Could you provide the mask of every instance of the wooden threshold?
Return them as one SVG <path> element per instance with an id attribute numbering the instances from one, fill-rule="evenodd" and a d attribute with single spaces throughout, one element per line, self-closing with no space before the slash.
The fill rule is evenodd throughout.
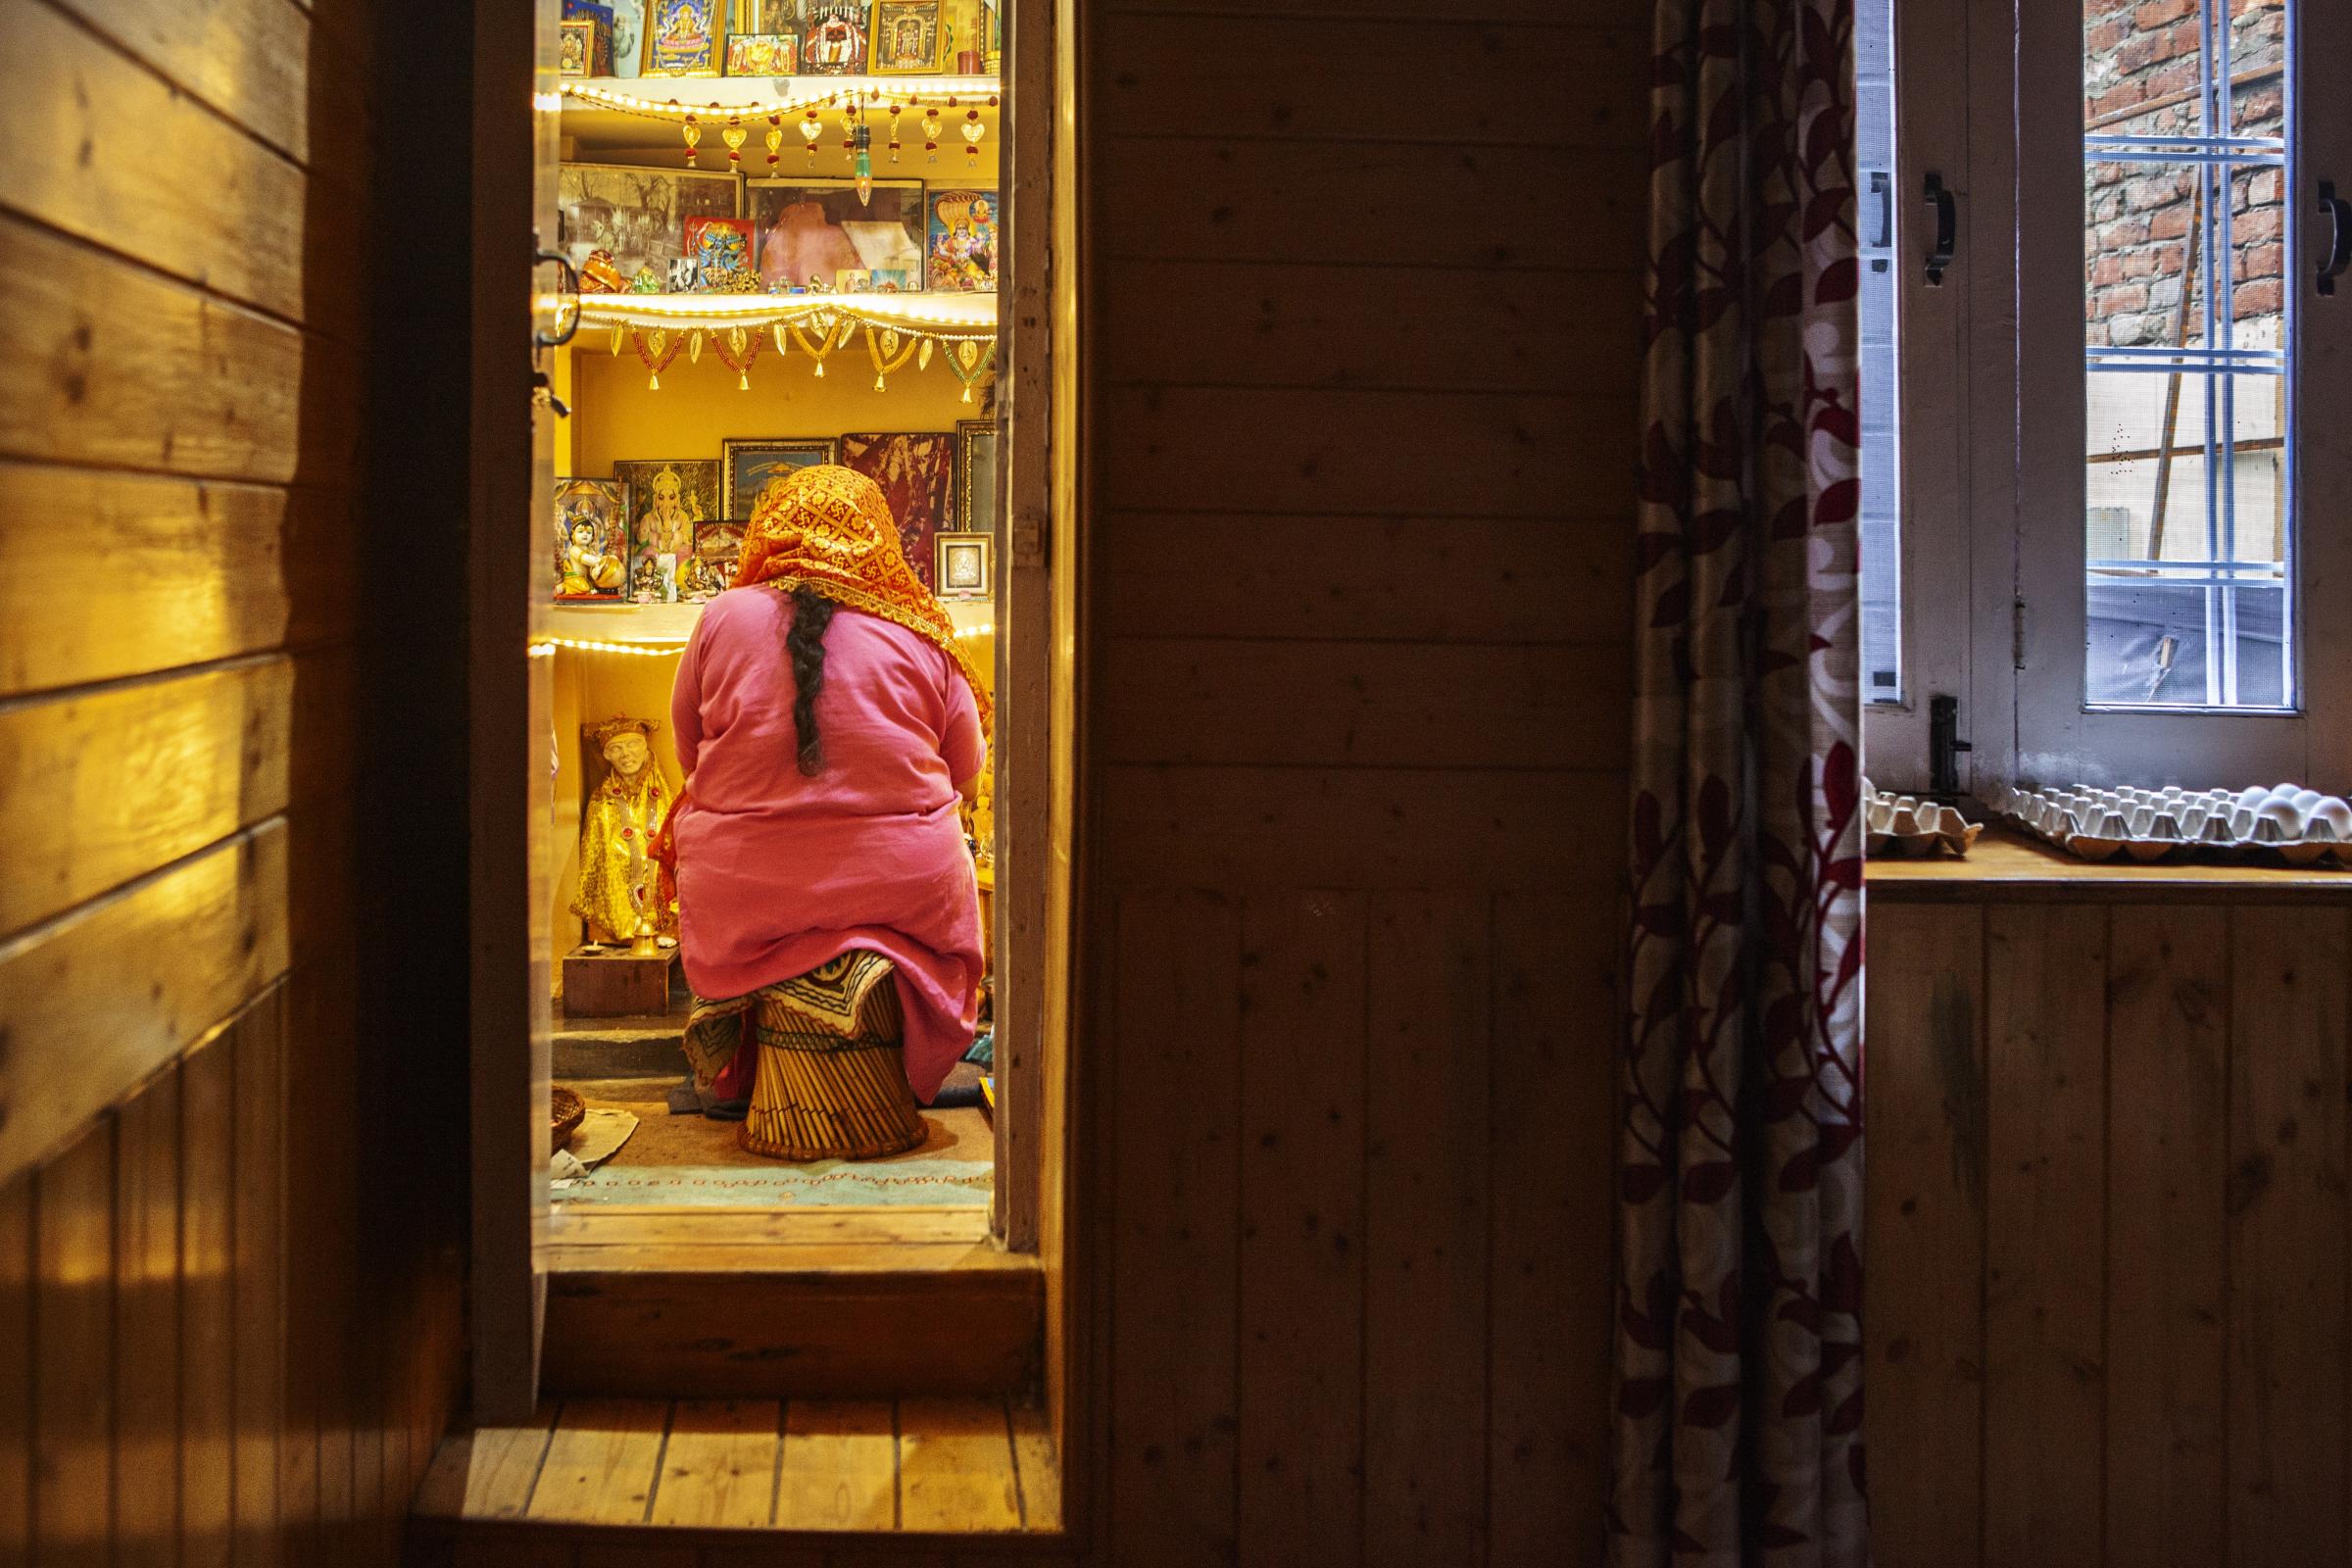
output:
<path id="1" fill-rule="evenodd" d="M 1061 1530 L 1060 1477 L 1042 1411 L 1004 1400 L 913 1396 L 892 1401 L 739 1399 L 681 1401 L 582 1398 L 548 1403 L 530 1425 L 456 1432 L 442 1443 L 414 1502 L 411 1561 L 472 1560 L 463 1548 L 530 1547 L 528 1560 L 624 1538 L 692 1563 L 697 1549 L 759 1541 L 781 1548 L 792 1534 L 837 1543 L 844 1535 L 971 1537 L 1053 1534 Z"/>
<path id="2" fill-rule="evenodd" d="M 906 1206 L 785 1211 L 653 1207 L 560 1209 L 551 1218 L 547 1252 L 549 1279 L 542 1387 L 551 1396 L 715 1399 L 810 1397 L 887 1399 L 905 1396 L 1012 1396 L 1029 1391 L 1037 1376 L 1043 1330 L 1044 1280 L 1034 1256 L 1004 1253 L 990 1238 L 984 1209 Z"/>

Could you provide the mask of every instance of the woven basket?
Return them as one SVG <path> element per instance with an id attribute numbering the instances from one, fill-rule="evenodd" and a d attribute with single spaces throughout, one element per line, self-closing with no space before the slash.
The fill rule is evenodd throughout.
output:
<path id="1" fill-rule="evenodd" d="M 918 1146 L 927 1134 L 906 1077 L 902 1047 L 897 1043 L 847 1042 L 834 1034 L 789 1035 L 760 1046 L 751 1109 L 738 1134 L 741 1148 L 763 1156 L 799 1161 L 826 1158 L 870 1159 L 901 1152 Z"/>
<path id="2" fill-rule="evenodd" d="M 550 1090 L 551 1125 L 551 1147 L 561 1150 L 583 1122 L 586 1110 L 585 1102 L 576 1092 L 558 1086 Z"/>

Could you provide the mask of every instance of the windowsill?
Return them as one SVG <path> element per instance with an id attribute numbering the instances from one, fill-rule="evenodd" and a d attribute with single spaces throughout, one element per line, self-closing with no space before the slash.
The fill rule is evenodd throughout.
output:
<path id="1" fill-rule="evenodd" d="M 2352 902 L 2352 869 L 2337 870 L 2195 862 L 2083 861 L 2006 827 L 1989 825 L 1966 858 L 1872 859 L 1866 865 L 1866 888 L 1874 903 L 2090 902 Z"/>

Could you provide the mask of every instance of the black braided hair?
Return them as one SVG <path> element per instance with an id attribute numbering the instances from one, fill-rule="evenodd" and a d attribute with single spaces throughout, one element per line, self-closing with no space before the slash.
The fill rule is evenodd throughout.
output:
<path id="1" fill-rule="evenodd" d="M 803 586 L 790 592 L 793 612 L 784 642 L 796 689 L 793 712 L 797 741 L 797 767 L 804 776 L 814 776 L 823 769 L 824 758 L 815 710 L 816 700 L 823 688 L 825 656 L 823 638 L 837 608 L 834 602 Z"/>

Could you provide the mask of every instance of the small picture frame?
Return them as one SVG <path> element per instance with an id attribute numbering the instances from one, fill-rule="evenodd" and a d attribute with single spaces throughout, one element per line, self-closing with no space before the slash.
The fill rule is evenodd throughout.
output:
<path id="1" fill-rule="evenodd" d="M 647 76 L 713 76 L 719 74 L 724 25 L 719 14 L 719 0 L 653 0 L 647 26 L 647 51 L 643 74 Z"/>
<path id="2" fill-rule="evenodd" d="M 862 0 L 824 0 L 808 8 L 803 27 L 800 54 L 800 74 L 814 75 L 840 75 L 862 74 L 867 71 L 869 19 Z"/>
<path id="3" fill-rule="evenodd" d="M 934 536 L 934 593 L 940 600 L 985 600 L 993 597 L 993 537 L 983 533 L 944 532 Z"/>
<path id="4" fill-rule="evenodd" d="M 620 599 L 628 581 L 627 543 L 628 491 L 625 483 L 616 479 L 574 478 L 559 480 L 555 486 L 553 529 L 554 599 L 559 602 L 609 602 Z"/>
<path id="5" fill-rule="evenodd" d="M 729 438 L 722 440 L 722 504 L 726 520 L 746 522 L 767 484 L 800 468 L 837 462 L 838 443 L 830 438 Z"/>
<path id="6" fill-rule="evenodd" d="M 957 292 L 996 292 L 998 285 L 998 192 L 992 189 L 930 190 L 926 198 L 925 284 L 930 290 Z"/>
<path id="7" fill-rule="evenodd" d="M 738 34 L 728 38 L 726 74 L 730 76 L 785 77 L 797 74 L 801 39 L 794 33 Z"/>
<path id="8" fill-rule="evenodd" d="M 944 0 L 875 0 L 871 36 L 872 74 L 879 75 L 934 74 L 943 73 L 942 34 Z"/>
<path id="9" fill-rule="evenodd" d="M 683 229 L 685 260 L 694 265 L 693 291 L 701 293 L 747 292 L 735 285 L 753 276 L 753 222 L 743 218 L 697 217 L 686 220 Z"/>
<path id="10" fill-rule="evenodd" d="M 717 521 L 697 525 L 695 532 L 695 554 L 710 573 L 719 592 L 734 585 L 746 524 L 740 521 Z"/>
<path id="11" fill-rule="evenodd" d="M 613 462 L 613 476 L 626 484 L 629 501 L 629 550 L 632 565 L 645 557 L 659 555 L 691 556 L 697 548 L 697 528 L 720 517 L 720 462 L 710 459 L 689 460 L 626 460 Z"/>
<path id="12" fill-rule="evenodd" d="M 600 18 L 586 17 L 560 22 L 559 75 L 565 78 L 601 77 L 613 75 L 613 45 L 612 24 Z"/>
<path id="13" fill-rule="evenodd" d="M 743 211 L 756 229 L 756 264 L 762 286 L 771 293 L 786 293 L 808 289 L 812 278 L 827 291 L 848 291 L 841 274 L 860 270 L 869 275 L 859 289 L 877 286 L 880 274 L 898 273 L 903 291 L 921 287 L 926 217 L 925 188 L 921 180 L 875 179 L 861 199 L 854 179 L 778 177 L 748 181 Z"/>
<path id="14" fill-rule="evenodd" d="M 956 503 L 953 515 L 955 531 L 993 535 L 996 526 L 998 482 L 998 426 L 994 420 L 973 420 L 956 422 Z"/>

